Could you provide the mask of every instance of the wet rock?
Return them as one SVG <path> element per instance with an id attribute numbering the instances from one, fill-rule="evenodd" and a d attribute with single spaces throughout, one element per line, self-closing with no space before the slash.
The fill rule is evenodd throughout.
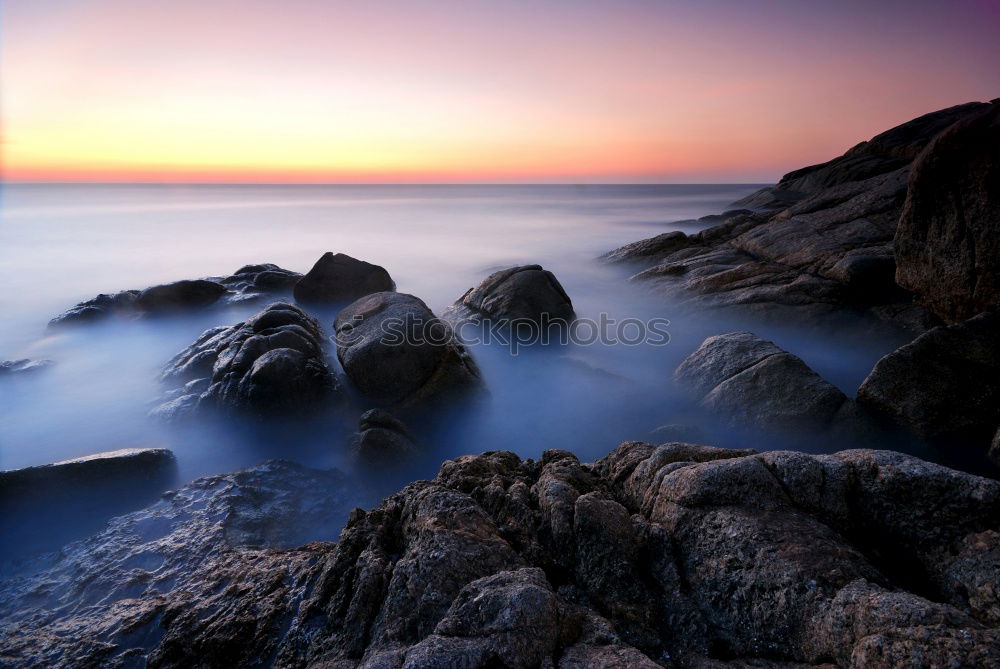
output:
<path id="1" fill-rule="evenodd" d="M 445 318 L 456 323 L 463 320 L 484 321 L 496 324 L 514 323 L 521 321 L 537 324 L 567 322 L 575 317 L 571 300 L 552 272 L 545 270 L 538 264 L 512 267 L 495 272 L 482 281 L 479 285 L 469 289 L 449 310 Z"/>
<path id="2" fill-rule="evenodd" d="M 842 392 L 815 373 L 799 358 L 748 332 L 737 332 L 710 337 L 678 366 L 674 376 L 676 382 L 691 390 L 702 406 L 726 417 L 735 424 L 766 429 L 789 429 L 824 426 L 831 421 L 847 400 Z"/>
<path id="3" fill-rule="evenodd" d="M 459 398 L 481 389 L 482 383 L 478 368 L 462 343 L 458 341 L 449 325 L 435 316 L 421 300 L 411 295 L 392 292 L 380 292 L 361 298 L 339 312 L 335 322 L 338 359 L 354 386 L 367 398 L 383 405 L 407 408 Z"/>
<path id="4" fill-rule="evenodd" d="M 270 305 L 244 322 L 207 330 L 189 347 L 175 356 L 164 368 L 161 378 L 176 389 L 153 413 L 161 418 L 178 419 L 197 409 L 210 408 L 260 415 L 290 415 L 311 412 L 336 403 L 341 391 L 326 362 L 322 344 L 323 336 L 318 323 L 299 308 L 281 301 Z"/>
<path id="5" fill-rule="evenodd" d="M 141 291 L 135 290 L 127 290 L 112 294 L 101 294 L 91 299 L 77 304 L 49 321 L 48 327 L 56 327 L 94 322 L 118 314 L 134 313 L 135 301 Z"/>
<path id="6" fill-rule="evenodd" d="M 905 205 L 895 237 L 896 279 L 902 287 L 917 293 L 924 304 L 946 321 L 955 322 L 970 318 L 981 312 L 1000 310 L 1000 103 L 999 99 L 973 115 L 954 124 L 934 140 L 914 163 Z"/>
<path id="7" fill-rule="evenodd" d="M 547 451 L 538 462 L 500 451 L 444 462 L 435 480 L 414 482 L 369 511 L 353 510 L 337 544 L 315 543 L 288 550 L 287 527 L 337 515 L 340 488 L 317 473 L 280 464 L 195 482 L 143 512 L 117 519 L 95 538 L 73 545 L 34 575 L 0 583 L 0 657 L 25 664 L 42 659 L 51 667 L 140 664 L 164 667 L 245 665 L 266 657 L 269 667 L 565 667 L 614 666 L 911 667 L 915 657 L 925 666 L 995 667 L 1000 660 L 1000 634 L 995 557 L 1000 549 L 1000 483 L 961 473 L 893 452 L 858 450 L 819 456 L 790 452 L 754 453 L 675 443 L 657 446 L 630 441 L 590 466 L 564 451 Z"/>
<path id="8" fill-rule="evenodd" d="M 35 372 L 50 367 L 54 361 L 44 359 L 40 360 L 23 359 L 15 360 L 0 361 L 0 378 L 7 376 Z"/>
<path id="9" fill-rule="evenodd" d="M 394 468 L 412 459 L 418 450 L 415 439 L 404 423 L 388 412 L 380 409 L 370 409 L 360 416 L 358 431 L 351 439 L 353 455 L 357 461 L 366 466 L 385 468 Z"/>
<path id="10" fill-rule="evenodd" d="M 609 252 L 601 256 L 602 260 L 612 263 L 631 263 L 651 265 L 655 264 L 676 251 L 688 247 L 691 243 L 687 235 L 679 231 L 660 234 L 651 238 L 631 243 Z"/>
<path id="11" fill-rule="evenodd" d="M 260 298 L 267 295 L 290 294 L 294 286 L 303 276 L 299 273 L 284 269 L 272 263 L 246 265 L 240 268 L 232 275 L 218 279 L 233 294 L 228 300 L 232 302 L 243 302 Z"/>
<path id="12" fill-rule="evenodd" d="M 214 281 L 201 280 L 184 280 L 155 286 L 144 289 L 135 299 L 134 306 L 141 311 L 148 313 L 157 313 L 204 307 L 213 304 L 226 293 L 226 287 Z"/>
<path id="13" fill-rule="evenodd" d="M 983 314 L 960 324 L 940 327 L 929 331 L 881 359 L 859 388 L 857 398 L 859 403 L 892 418 L 922 436 L 935 440 L 946 440 L 958 443 L 968 442 L 981 453 L 985 452 L 996 428 L 1000 423 L 1000 314 Z"/>
<path id="14" fill-rule="evenodd" d="M 312 269 L 294 285 L 294 296 L 297 301 L 306 304 L 340 304 L 349 302 L 373 293 L 395 290 L 395 284 L 386 270 L 380 266 L 356 259 L 341 253 L 334 254 L 328 251 L 314 265 Z"/>

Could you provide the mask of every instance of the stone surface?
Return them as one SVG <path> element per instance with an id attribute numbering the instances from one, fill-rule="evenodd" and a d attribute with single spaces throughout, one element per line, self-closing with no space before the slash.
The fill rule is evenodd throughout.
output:
<path id="1" fill-rule="evenodd" d="M 42 360 L 22 359 L 12 360 L 0 361 L 0 377 L 35 372 L 49 367 L 54 363 L 50 360 L 40 359 Z"/>
<path id="2" fill-rule="evenodd" d="M 337 403 L 341 390 L 326 362 L 323 346 L 324 338 L 318 323 L 299 308 L 283 302 L 275 302 L 247 320 L 232 326 L 221 326 L 207 330 L 189 347 L 175 356 L 164 368 L 161 379 L 173 388 L 153 413 L 161 418 L 178 419 L 195 410 L 208 408 L 260 415 L 291 415 L 319 410 Z"/>
<path id="3" fill-rule="evenodd" d="M 447 320 L 457 323 L 464 321 L 486 322 L 501 326 L 521 322 L 544 325 L 571 321 L 575 316 L 571 300 L 552 272 L 545 270 L 539 265 L 523 265 L 494 272 L 478 285 L 470 289 L 444 314 Z"/>
<path id="4" fill-rule="evenodd" d="M 328 251 L 314 265 L 312 269 L 294 285 L 294 296 L 297 301 L 307 304 L 338 304 L 347 303 L 372 293 L 395 290 L 395 284 L 386 270 L 380 266 L 356 259 L 341 253 L 334 254 Z"/>
<path id="5" fill-rule="evenodd" d="M 226 292 L 226 287 L 215 281 L 201 279 L 199 280 L 185 280 L 149 287 L 140 292 L 133 305 L 141 311 L 148 313 L 158 313 L 203 307 L 211 305 L 220 299 Z"/>
<path id="6" fill-rule="evenodd" d="M 257 299 L 269 295 L 290 294 L 294 286 L 303 275 L 299 273 L 284 269 L 272 263 L 247 265 L 240 268 L 232 275 L 218 279 L 233 294 L 229 301 L 236 302 L 244 302 Z"/>
<path id="7" fill-rule="evenodd" d="M 882 358 L 859 388 L 857 398 L 859 403 L 891 417 L 920 435 L 935 440 L 970 442 L 984 453 L 996 428 L 1000 423 L 1000 314 L 983 314 L 963 323 L 935 328 Z"/>
<path id="8" fill-rule="evenodd" d="M 918 294 L 923 303 L 949 323 L 964 320 L 984 311 L 1000 311 L 1000 103 L 999 99 L 981 111 L 954 124 L 934 140 L 914 163 L 906 201 L 895 237 L 896 279 L 901 286 Z"/>
<path id="9" fill-rule="evenodd" d="M 134 302 L 140 291 L 136 290 L 126 290 L 111 294 L 102 294 L 78 304 L 50 320 L 47 326 L 54 327 L 83 324 L 98 321 L 114 315 L 135 313 Z"/>
<path id="10" fill-rule="evenodd" d="M 382 405 L 408 408 L 456 399 L 481 389 L 482 383 L 478 368 L 462 343 L 458 341 L 449 325 L 436 317 L 423 301 L 411 295 L 392 292 L 380 292 L 362 298 L 339 311 L 335 323 L 338 359 L 353 385 L 368 399 Z"/>
<path id="11" fill-rule="evenodd" d="M 363 466 L 384 469 L 395 468 L 405 464 L 415 456 L 418 451 L 418 447 L 414 438 L 404 423 L 390 413 L 380 409 L 370 409 L 360 416 L 358 430 L 350 441 L 353 457 Z"/>
<path id="12" fill-rule="evenodd" d="M 687 247 L 692 243 L 685 233 L 677 231 L 659 234 L 661 235 L 631 243 L 609 252 L 601 256 L 602 260 L 612 263 L 633 263 L 644 262 L 651 264 L 659 261 L 677 251 Z"/>
<path id="13" fill-rule="evenodd" d="M 736 425 L 768 429 L 816 428 L 827 425 L 848 400 L 842 392 L 815 373 L 799 358 L 748 332 L 735 332 L 710 337 L 678 366 L 673 378 L 681 385 L 689 389 L 702 406 L 723 416 Z"/>
<path id="14" fill-rule="evenodd" d="M 996 667 L 1000 660 L 997 558 L 1000 553 L 1000 484 L 887 451 L 856 450 L 821 456 L 779 451 L 761 454 L 676 443 L 656 446 L 630 441 L 590 466 L 565 451 L 548 451 L 536 462 L 501 451 L 444 462 L 435 480 L 414 482 L 370 511 L 353 510 L 337 544 L 312 543 L 290 550 L 292 543 L 322 536 L 323 522 L 343 509 L 342 482 L 280 462 L 193 483 L 142 512 L 117 519 L 94 538 L 72 545 L 31 574 L 0 582 L 0 659 L 9 664 L 124 667 L 261 666 L 345 668 L 400 667 L 848 667 Z"/>

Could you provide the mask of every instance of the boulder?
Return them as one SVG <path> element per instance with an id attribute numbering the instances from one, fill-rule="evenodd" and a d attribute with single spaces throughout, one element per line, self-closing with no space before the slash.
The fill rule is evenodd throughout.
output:
<path id="1" fill-rule="evenodd" d="M 287 667 L 745 667 L 872 667 L 953 666 L 991 668 L 1000 663 L 1000 612 L 995 558 L 1000 554 L 1000 484 L 889 451 L 853 450 L 824 456 L 780 451 L 759 454 L 678 443 L 657 446 L 631 441 L 589 466 L 566 451 L 547 451 L 536 461 L 501 451 L 444 462 L 434 480 L 412 483 L 368 511 L 353 510 L 336 544 L 302 540 L 329 538 L 330 519 L 345 514 L 344 483 L 328 474 L 281 463 L 196 481 L 141 512 L 113 520 L 105 530 L 35 567 L 38 573 L 0 582 L 0 653 L 7 663 L 58 667 L 135 664 L 167 667 L 269 665 Z"/>
<path id="2" fill-rule="evenodd" d="M 820 377 L 799 358 L 748 332 L 734 332 L 710 337 L 678 366 L 674 375 L 675 381 L 690 390 L 703 407 L 720 414 L 736 425 L 768 429 L 794 429 L 804 427 L 819 427 L 827 425 L 848 400 L 841 391 Z"/>
<path id="3" fill-rule="evenodd" d="M 968 442 L 984 454 L 1000 420 L 1000 314 L 982 314 L 963 323 L 935 328 L 880 359 L 858 390 L 857 402 L 892 418 L 921 436 L 937 441 Z"/>
<path id="4" fill-rule="evenodd" d="M 50 360 L 44 360 L 19 359 L 13 360 L 0 361 L 0 377 L 23 374 L 38 371 L 49 367 L 54 363 Z"/>
<path id="5" fill-rule="evenodd" d="M 193 344 L 169 361 L 160 378 L 175 388 L 154 411 L 155 415 L 168 419 L 180 418 L 196 409 L 207 408 L 261 415 L 291 415 L 311 412 L 336 403 L 341 389 L 326 362 L 322 344 L 323 337 L 319 324 L 298 307 L 277 301 L 247 320 L 232 326 L 221 326 L 206 331 Z"/>
<path id="6" fill-rule="evenodd" d="M 351 439 L 352 456 L 364 466 L 383 468 L 394 468 L 412 459 L 418 450 L 415 439 L 404 423 L 390 413 L 380 409 L 370 409 L 360 416 L 358 430 Z"/>
<path id="7" fill-rule="evenodd" d="M 284 269 L 272 263 L 265 263 L 253 265 L 246 265 L 240 268 L 232 275 L 217 280 L 233 293 L 230 302 L 242 302 L 258 299 L 267 295 L 291 294 L 294 286 L 302 277 L 300 273 Z"/>
<path id="8" fill-rule="evenodd" d="M 395 284 L 386 270 L 380 266 L 356 259 L 341 253 L 334 254 L 327 251 L 314 265 L 310 271 L 294 284 L 294 296 L 297 301 L 304 304 L 343 304 L 373 293 L 395 290 Z"/>
<path id="9" fill-rule="evenodd" d="M 113 315 L 135 313 L 135 301 L 141 291 L 135 290 L 127 290 L 112 294 L 102 294 L 78 304 L 50 320 L 48 324 L 50 328 L 88 323 L 102 320 Z"/>
<path id="10" fill-rule="evenodd" d="M 213 304 L 226 293 L 226 287 L 214 281 L 201 279 L 197 280 L 185 280 L 149 287 L 140 292 L 133 305 L 141 311 L 148 313 L 157 313 L 204 307 Z"/>
<path id="11" fill-rule="evenodd" d="M 345 372 L 353 384 L 366 398 L 382 405 L 407 408 L 457 397 L 481 389 L 482 383 L 478 368 L 464 346 L 455 336 L 449 325 L 436 317 L 423 301 L 411 295 L 392 292 L 379 292 L 357 300 L 339 312 L 335 322 L 337 356 Z"/>
<path id="12" fill-rule="evenodd" d="M 552 272 L 545 270 L 539 265 L 526 265 L 509 268 L 492 273 L 478 285 L 470 289 L 450 307 L 445 317 L 451 322 L 474 321 L 501 326 L 523 322 L 541 325 L 566 323 L 575 317 L 571 300 Z"/>
<path id="13" fill-rule="evenodd" d="M 913 164 L 906 200 L 895 236 L 896 279 L 901 286 L 918 294 L 925 305 L 948 322 L 962 321 L 984 311 L 1000 311 L 1000 99 L 976 113 L 954 124 L 934 140 Z"/>

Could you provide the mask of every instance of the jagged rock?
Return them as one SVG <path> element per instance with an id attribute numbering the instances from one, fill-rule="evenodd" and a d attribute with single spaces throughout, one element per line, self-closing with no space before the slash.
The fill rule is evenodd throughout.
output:
<path id="1" fill-rule="evenodd" d="M 48 326 L 55 327 L 79 324 L 97 321 L 116 314 L 134 313 L 134 303 L 140 291 L 136 290 L 127 290 L 112 294 L 101 294 L 91 299 L 77 304 L 49 321 Z"/>
<path id="2" fill-rule="evenodd" d="M 678 366 L 674 378 L 680 384 L 690 389 L 704 407 L 725 416 L 735 424 L 766 429 L 791 429 L 827 425 L 848 400 L 841 391 L 820 377 L 799 358 L 748 332 L 737 332 L 710 337 Z"/>
<path id="3" fill-rule="evenodd" d="M 323 337 L 319 324 L 299 308 L 282 301 L 270 305 L 247 320 L 232 326 L 221 326 L 207 330 L 189 347 L 175 356 L 164 368 L 161 378 L 176 388 L 154 412 L 159 418 L 178 419 L 194 410 L 208 407 L 261 415 L 292 414 L 314 411 L 336 401 L 340 388 L 326 363 L 322 345 Z"/>
<path id="4" fill-rule="evenodd" d="M 523 321 L 536 324 L 564 323 L 572 320 L 575 316 L 571 300 L 552 272 L 545 270 L 539 265 L 525 265 L 505 269 L 492 273 L 478 285 L 470 289 L 450 307 L 445 317 L 452 322 L 472 321 L 477 322 L 483 321 L 501 325 Z"/>
<path id="5" fill-rule="evenodd" d="M 54 361 L 42 359 L 40 360 L 24 359 L 0 361 L 0 377 L 33 372 L 41 370 L 51 366 Z"/>
<path id="6" fill-rule="evenodd" d="M 293 550 L 262 547 L 288 544 L 287 530 L 337 513 L 339 485 L 320 473 L 278 464 L 189 485 L 145 511 L 118 519 L 95 538 L 70 546 L 33 575 L 0 583 L 0 656 L 10 663 L 68 666 L 149 666 L 416 667 L 762 666 L 771 667 L 835 666 L 848 668 L 934 666 L 995 667 L 1000 660 L 1000 615 L 996 557 L 1000 552 L 1000 484 L 888 451 L 855 450 L 820 456 L 791 452 L 756 453 L 674 443 L 658 447 L 631 441 L 590 466 L 564 451 L 547 451 L 538 462 L 500 451 L 445 462 L 434 481 L 416 481 L 368 512 L 354 510 L 337 544 L 313 543 Z M 316 494 L 334 497 L 325 504 L 314 502 Z"/>
<path id="7" fill-rule="evenodd" d="M 217 280 L 234 293 L 230 301 L 235 302 L 243 302 L 259 298 L 267 295 L 290 294 L 294 286 L 303 276 L 299 273 L 284 269 L 271 263 L 253 265 L 246 265 L 240 268 L 232 275 Z"/>
<path id="8" fill-rule="evenodd" d="M 976 444 L 984 453 L 1000 419 L 1000 314 L 983 314 L 960 324 L 937 327 L 880 359 L 859 389 L 856 397 L 859 403 L 891 417 L 920 435 L 931 439 Z"/>
<path id="9" fill-rule="evenodd" d="M 294 286 L 294 297 L 300 303 L 327 304 L 347 303 L 373 293 L 395 290 L 395 284 L 386 270 L 380 266 L 356 259 L 341 253 L 334 254 L 327 251 L 314 265 Z"/>
<path id="10" fill-rule="evenodd" d="M 144 313 L 156 313 L 203 307 L 213 304 L 226 293 L 226 287 L 214 281 L 201 280 L 185 280 L 149 287 L 140 292 L 133 305 Z"/>
<path id="11" fill-rule="evenodd" d="M 394 468 L 413 458 L 418 449 L 415 439 L 404 423 L 386 411 L 379 409 L 370 409 L 360 416 L 358 431 L 352 438 L 352 449 L 355 459 L 366 466 L 376 466 L 382 468 Z"/>
<path id="12" fill-rule="evenodd" d="M 463 396 L 482 388 L 482 383 L 478 368 L 464 346 L 455 336 L 449 325 L 436 317 L 423 301 L 411 295 L 392 292 L 379 292 L 357 300 L 338 313 L 335 324 L 338 358 L 345 372 L 357 389 L 367 398 L 383 405 L 407 408 Z"/>
<path id="13" fill-rule="evenodd" d="M 971 318 L 982 311 L 1000 311 L 1000 99 L 954 124 L 934 140 L 914 163 L 905 205 L 895 237 L 896 279 L 901 286 L 920 295 L 922 302 L 946 321 L 955 322 Z"/>

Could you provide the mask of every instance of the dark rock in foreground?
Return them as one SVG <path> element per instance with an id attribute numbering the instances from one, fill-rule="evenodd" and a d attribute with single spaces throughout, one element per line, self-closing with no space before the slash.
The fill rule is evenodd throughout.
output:
<path id="1" fill-rule="evenodd" d="M 964 323 L 932 329 L 910 343 L 883 357 L 862 384 L 857 393 L 858 402 L 892 418 L 924 437 L 934 440 L 950 440 L 980 444 L 984 453 L 1000 421 L 1000 314 L 982 314 Z"/>
<path id="2" fill-rule="evenodd" d="M 996 557 L 1000 551 L 1000 484 L 887 451 L 854 450 L 820 457 L 786 451 L 757 454 L 676 443 L 657 447 L 632 441 L 590 466 L 565 451 L 548 451 L 538 462 L 499 452 L 445 462 L 435 480 L 414 482 L 369 512 L 354 510 L 336 545 L 321 542 L 284 550 L 308 525 L 339 514 L 338 480 L 281 463 L 195 482 L 142 512 L 119 518 L 93 539 L 71 545 L 36 575 L 0 583 L 0 655 L 8 664 L 75 666 L 229 667 L 250 665 L 292 667 L 705 667 L 709 666 L 996 667 L 1000 661 L 1000 595 Z"/>
<path id="3" fill-rule="evenodd" d="M 820 377 L 799 358 L 748 332 L 737 332 L 710 337 L 678 366 L 674 378 L 678 383 L 692 391 L 703 407 L 720 414 L 736 425 L 767 429 L 792 430 L 802 428 L 820 428 L 828 424 L 848 400 L 840 390 Z"/>
<path id="4" fill-rule="evenodd" d="M 395 468 L 405 464 L 413 458 L 418 451 L 416 441 L 404 423 L 390 413 L 380 409 L 371 409 L 360 416 L 358 431 L 351 439 L 352 456 L 362 465 L 383 470 Z"/>
<path id="5" fill-rule="evenodd" d="M 54 363 L 50 360 L 45 360 L 20 359 L 14 360 L 0 361 L 0 377 L 18 374 L 28 373 L 38 371 L 49 367 Z"/>
<path id="6" fill-rule="evenodd" d="M 196 342 L 173 358 L 163 370 L 162 379 L 179 387 L 153 413 L 167 419 L 179 418 L 196 409 L 208 408 L 262 415 L 285 415 L 306 413 L 336 402 L 340 391 L 335 378 L 326 363 L 322 345 L 323 337 L 319 324 L 296 306 L 279 302 L 270 305 L 244 322 L 207 330 Z"/>
<path id="7" fill-rule="evenodd" d="M 548 323 L 565 323 L 575 318 L 571 300 L 552 272 L 545 270 L 539 265 L 526 265 L 508 268 L 493 273 L 476 286 L 468 290 L 444 315 L 449 320 L 456 323 L 464 321 L 484 321 L 499 325 L 522 322 L 544 325 Z"/>
<path id="8" fill-rule="evenodd" d="M 895 237 L 896 279 L 901 286 L 920 295 L 921 301 L 942 318 L 951 322 L 964 320 L 984 311 L 1000 311 L 1000 99 L 979 113 L 958 122 L 937 137 L 914 164 L 906 202 Z"/>
<path id="9" fill-rule="evenodd" d="M 405 408 L 439 403 L 469 395 L 483 389 L 478 368 L 463 344 L 459 342 L 448 324 L 436 317 L 423 301 L 411 295 L 392 292 L 381 292 L 360 299 L 340 311 L 334 324 L 336 334 L 338 359 L 353 384 L 366 398 L 384 405 Z"/>
<path id="10" fill-rule="evenodd" d="M 386 270 L 380 266 L 356 259 L 341 253 L 334 254 L 328 251 L 314 265 L 312 269 L 294 285 L 294 295 L 296 300 L 305 304 L 344 304 L 373 293 L 395 290 L 395 284 Z"/>

